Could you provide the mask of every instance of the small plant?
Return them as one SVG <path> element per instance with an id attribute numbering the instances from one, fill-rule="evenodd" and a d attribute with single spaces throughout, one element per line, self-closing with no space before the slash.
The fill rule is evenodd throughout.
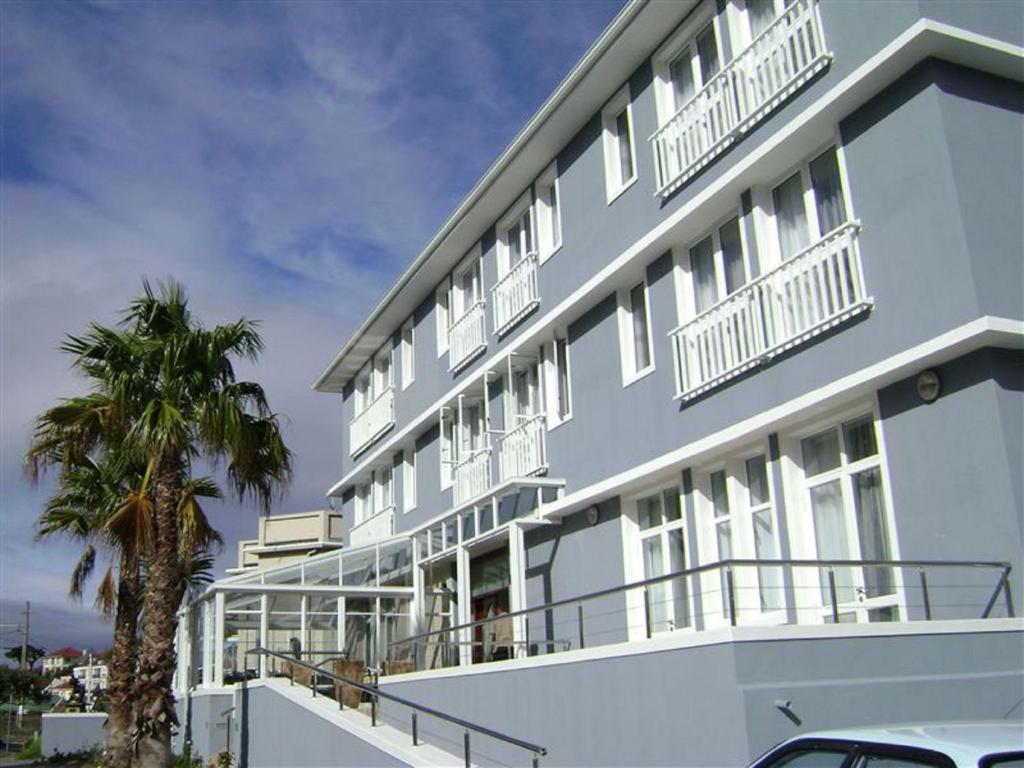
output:
<path id="1" fill-rule="evenodd" d="M 37 733 L 21 750 L 16 757 L 20 760 L 35 760 L 41 758 L 41 736 Z"/>
<path id="2" fill-rule="evenodd" d="M 233 754 L 229 751 L 225 750 L 212 755 L 209 762 L 209 768 L 234 768 L 235 762 Z"/>
<path id="3" fill-rule="evenodd" d="M 173 756 L 172 763 L 172 768 L 202 768 L 202 760 L 192 757 L 191 745 L 186 745 L 182 753 Z"/>

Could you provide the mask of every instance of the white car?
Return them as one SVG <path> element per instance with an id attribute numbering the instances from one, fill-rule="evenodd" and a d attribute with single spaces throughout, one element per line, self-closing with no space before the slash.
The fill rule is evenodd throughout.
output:
<path id="1" fill-rule="evenodd" d="M 1024 722 L 994 721 L 992 722 L 913 724 L 813 732 L 791 738 L 777 746 L 755 761 L 750 768 L 916 768 L 923 765 L 932 768 L 1024 768 Z"/>

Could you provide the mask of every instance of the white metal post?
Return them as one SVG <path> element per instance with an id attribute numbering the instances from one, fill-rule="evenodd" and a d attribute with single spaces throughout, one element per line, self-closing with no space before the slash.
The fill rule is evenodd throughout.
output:
<path id="1" fill-rule="evenodd" d="M 214 660 L 213 679 L 216 686 L 223 686 L 224 672 L 225 613 L 225 594 L 218 591 L 214 597 Z"/>
<path id="2" fill-rule="evenodd" d="M 269 599 L 266 593 L 260 595 L 260 635 L 259 644 L 261 648 L 266 648 L 268 643 L 269 627 L 268 615 Z M 262 678 L 267 676 L 267 657 L 260 653 L 259 662 L 259 675 Z"/>

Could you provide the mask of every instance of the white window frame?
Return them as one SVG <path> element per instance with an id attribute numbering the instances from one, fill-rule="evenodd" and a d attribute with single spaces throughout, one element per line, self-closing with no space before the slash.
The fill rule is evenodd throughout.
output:
<path id="1" fill-rule="evenodd" d="M 373 507 L 370 517 L 374 516 L 394 506 L 394 475 L 393 466 L 385 465 L 373 471 Z"/>
<path id="2" fill-rule="evenodd" d="M 414 318 L 410 317 L 402 326 L 400 339 L 401 357 L 401 372 L 402 390 L 407 389 L 415 380 L 415 327 Z"/>
<path id="3" fill-rule="evenodd" d="M 781 553 L 782 542 L 779 523 L 779 507 L 782 491 L 775 482 L 769 445 L 766 439 L 731 452 L 727 456 L 693 468 L 693 498 L 697 538 L 696 549 L 701 564 L 721 561 L 717 537 L 717 525 L 725 521 L 730 525 L 732 548 L 731 557 L 735 559 L 758 559 L 754 531 L 754 513 L 769 511 L 776 550 Z M 734 569 L 734 594 L 738 624 L 771 625 L 785 623 L 785 598 L 778 609 L 761 610 L 760 601 L 760 570 L 751 566 Z M 730 621 L 726 603 L 724 570 L 719 569 L 702 575 L 700 579 L 705 622 L 705 628 L 728 625 Z M 764 456 L 769 501 L 755 506 L 750 503 L 747 461 Z M 729 511 L 727 516 L 716 517 L 711 478 L 718 472 L 724 472 Z"/>
<path id="4" fill-rule="evenodd" d="M 373 498 L 373 492 L 374 484 L 371 472 L 371 479 L 364 483 L 357 484 L 355 488 L 354 504 L 355 518 L 354 525 L 358 525 L 367 519 L 372 516 Z"/>
<path id="5" fill-rule="evenodd" d="M 573 413 L 573 401 L 571 381 L 571 347 L 567 333 L 556 333 L 553 340 L 544 344 L 541 351 L 542 355 L 541 376 L 547 427 L 549 431 L 571 420 Z M 565 347 L 565 373 L 567 409 L 564 415 L 559 413 L 559 381 L 562 374 L 558 365 L 557 343 L 563 340 Z"/>
<path id="6" fill-rule="evenodd" d="M 408 513 L 415 509 L 417 505 L 416 447 L 410 447 L 403 452 L 403 482 L 402 486 L 403 494 L 403 513 Z"/>
<path id="7" fill-rule="evenodd" d="M 435 291 L 435 308 L 437 343 L 437 354 L 439 358 L 449 350 L 449 328 L 451 324 L 451 317 L 452 281 L 450 275 L 445 278 Z"/>
<path id="8" fill-rule="evenodd" d="M 730 40 L 734 57 L 751 45 L 754 39 L 748 6 L 748 0 L 731 0 L 727 9 L 727 16 L 730 35 Z M 775 11 L 776 20 L 786 11 L 786 0 L 771 0 Z"/>
<path id="9" fill-rule="evenodd" d="M 536 213 L 534 219 L 537 223 L 535 227 L 536 242 L 538 249 L 538 263 L 543 263 L 561 248 L 563 231 L 561 221 L 562 203 L 556 161 L 551 164 L 540 176 L 535 184 L 536 196 Z M 554 197 L 554 205 L 552 201 L 552 192 Z"/>
<path id="10" fill-rule="evenodd" d="M 782 263 L 783 257 L 774 199 L 774 190 L 796 173 L 800 174 L 805 214 L 808 228 L 809 243 L 814 243 L 821 239 L 816 200 L 810 173 L 810 164 L 830 149 L 834 149 L 839 177 L 842 188 L 846 223 L 855 221 L 844 153 L 837 134 L 829 141 L 824 143 L 769 183 L 752 189 L 752 196 L 757 207 L 764 211 L 759 222 L 755 219 L 760 268 L 763 273 Z"/>
<path id="11" fill-rule="evenodd" d="M 619 336 L 620 364 L 623 388 L 653 373 L 655 369 L 655 360 L 651 314 L 650 288 L 645 273 L 642 278 L 617 291 L 617 315 Z M 643 286 L 646 333 L 647 339 L 648 365 L 638 369 L 636 365 L 636 352 L 633 335 L 633 310 L 631 296 L 633 289 Z"/>
<path id="12" fill-rule="evenodd" d="M 607 201 L 609 205 L 637 181 L 638 171 L 635 157 L 636 153 L 635 129 L 629 84 L 627 82 L 605 106 L 601 111 L 605 175 Z M 621 180 L 621 164 L 619 139 L 616 122 L 623 109 L 626 112 L 632 175 L 629 179 Z"/>
<path id="13" fill-rule="evenodd" d="M 499 222 L 497 229 L 497 275 L 499 280 L 503 277 L 524 258 L 531 253 L 536 253 L 538 249 L 536 217 L 531 191 L 528 189 L 518 198 L 509 211 Z M 529 221 L 528 235 L 529 245 L 527 249 L 525 241 L 520 241 L 520 257 L 514 264 L 511 259 L 511 245 L 509 239 L 509 231 L 514 224 L 522 224 L 522 218 L 528 214 Z M 520 226 L 520 237 L 524 237 L 524 230 Z"/>
<path id="14" fill-rule="evenodd" d="M 724 266 L 719 231 L 727 223 L 734 218 L 738 219 L 739 230 L 745 276 L 745 285 L 751 283 L 754 264 L 752 250 L 747 234 L 742 206 L 738 203 L 736 207 L 686 244 L 676 249 L 675 256 L 675 284 L 679 323 L 681 324 L 697 316 L 694 270 L 691 258 L 691 250 L 708 237 L 712 237 L 714 256 L 716 284 L 719 296 L 717 303 L 724 301 L 730 294 L 726 293 Z"/>
<path id="15" fill-rule="evenodd" d="M 484 300 L 484 289 L 482 255 L 482 248 L 478 242 L 470 251 L 452 274 L 452 299 L 449 305 L 449 327 L 460 321 L 474 304 Z M 473 269 L 477 269 L 479 274 L 478 295 L 467 300 L 466 292 L 463 287 L 461 277 Z"/>
<path id="16" fill-rule="evenodd" d="M 880 471 L 891 560 L 901 560 L 900 549 L 885 442 L 884 429 L 876 396 L 871 402 L 861 402 L 812 421 L 798 425 L 779 436 L 786 490 L 786 513 L 791 557 L 795 559 L 818 559 L 809 488 L 826 482 L 825 478 L 836 472 L 846 481 L 856 472 L 876 465 Z M 848 464 L 841 442 L 841 463 L 839 469 L 816 475 L 810 482 L 804 473 L 801 440 L 834 427 L 839 429 L 842 441 L 842 424 L 865 416 L 872 418 L 878 451 L 875 456 Z M 798 623 L 822 623 L 831 615 L 831 605 L 823 605 L 820 595 L 821 581 L 817 569 L 796 569 L 793 575 L 795 593 L 805 597 L 797 606 Z M 862 601 L 862 611 L 878 607 L 896 606 L 903 621 L 907 615 L 903 568 L 893 568 L 894 595 Z M 849 516 L 847 489 L 843 487 L 844 515 Z M 840 615 L 848 611 L 848 605 L 840 603 Z M 866 618 L 858 615 L 858 623 Z"/>
<path id="17" fill-rule="evenodd" d="M 440 486 L 443 491 L 453 485 L 454 477 L 454 466 L 458 459 L 458 446 L 456 436 L 457 431 L 456 424 L 456 414 L 452 408 L 445 406 L 439 410 L 439 446 L 440 468 Z M 451 435 L 447 434 L 446 428 L 451 430 Z"/>
<path id="18" fill-rule="evenodd" d="M 671 73 L 671 65 L 691 44 L 695 44 L 697 37 L 709 24 L 713 25 L 721 72 L 728 63 L 724 57 L 722 43 L 722 29 L 714 0 L 706 0 L 680 24 L 677 30 L 655 53 L 652 58 L 652 67 L 654 74 L 654 87 L 657 119 L 659 128 L 665 125 L 678 111 L 675 101 L 675 87 Z M 691 60 L 694 76 L 695 94 L 704 86 L 695 47 Z"/>

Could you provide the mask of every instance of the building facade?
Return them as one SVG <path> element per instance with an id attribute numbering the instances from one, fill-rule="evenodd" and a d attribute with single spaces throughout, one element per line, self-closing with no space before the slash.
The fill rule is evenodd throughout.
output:
<path id="1" fill-rule="evenodd" d="M 1022 622 L 1014 617 L 1024 550 L 1024 321 L 1022 10 L 1018 3 L 702 0 L 628 4 L 328 365 L 314 386 L 339 398 L 345 423 L 342 475 L 327 493 L 345 521 L 345 549 L 293 565 L 225 579 L 190 609 L 179 640 L 181 690 L 268 674 L 267 661 L 225 650 L 226 646 L 341 653 L 388 672 L 381 686 L 547 744 L 555 764 L 739 764 L 801 728 L 942 717 L 1020 716 Z"/>

